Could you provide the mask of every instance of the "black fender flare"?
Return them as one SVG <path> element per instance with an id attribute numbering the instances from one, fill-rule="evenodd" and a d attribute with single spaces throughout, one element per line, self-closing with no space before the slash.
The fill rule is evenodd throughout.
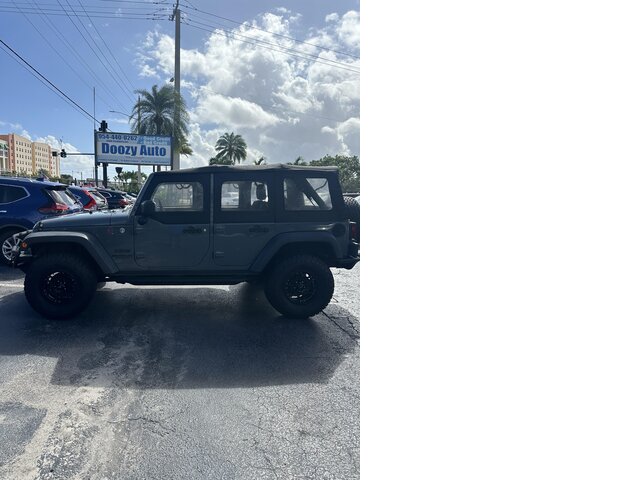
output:
<path id="1" fill-rule="evenodd" d="M 339 244 L 337 238 L 331 233 L 324 230 L 319 232 L 293 232 L 283 233 L 276 236 L 269 241 L 251 265 L 249 270 L 256 273 L 261 273 L 272 259 L 281 249 L 287 245 L 305 243 L 323 243 L 328 245 L 336 258 L 341 257 Z"/>
<path id="2" fill-rule="evenodd" d="M 30 233 L 24 240 L 31 246 L 49 244 L 69 243 L 81 246 L 93 259 L 105 275 L 117 273 L 118 267 L 110 256 L 99 243 L 87 234 L 79 232 L 57 231 L 41 231 Z"/>

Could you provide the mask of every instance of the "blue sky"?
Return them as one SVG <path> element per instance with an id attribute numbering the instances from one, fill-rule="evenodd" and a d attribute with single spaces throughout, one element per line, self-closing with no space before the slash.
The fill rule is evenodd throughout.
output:
<path id="1" fill-rule="evenodd" d="M 195 154 L 182 160 L 183 166 L 198 166 L 206 163 L 220 134 L 230 130 L 242 134 L 249 145 L 249 161 L 263 155 L 272 163 L 292 161 L 299 155 L 309 160 L 328 154 L 359 154 L 359 2 L 349 1 L 217 1 L 190 0 L 181 2 L 185 18 L 182 27 L 182 91 L 191 115 L 191 141 Z M 116 110 L 129 113 L 134 101 L 133 88 L 149 89 L 154 84 L 162 85 L 173 76 L 173 22 L 168 21 L 169 2 L 127 2 L 116 0 L 48 0 L 35 3 L 31 0 L 0 0 L 0 37 L 78 104 L 93 114 L 92 86 L 96 87 L 96 118 L 107 120 L 112 131 L 130 131 L 125 116 L 109 111 Z M 34 140 L 44 139 L 55 145 L 60 139 L 68 151 L 90 152 L 93 148 L 93 124 L 47 88 L 4 52 L 0 50 L 2 106 L 0 110 L 0 132 L 25 133 Z M 92 158 L 69 157 L 60 165 L 63 173 L 82 170 L 85 176 L 90 175 Z M 290 55 L 273 50 L 284 47 Z M 263 42 L 261 47 L 249 44 L 257 41 Z M 75 21 L 75 26 L 67 16 L 68 12 Z M 241 24 L 247 21 L 254 29 Z"/>

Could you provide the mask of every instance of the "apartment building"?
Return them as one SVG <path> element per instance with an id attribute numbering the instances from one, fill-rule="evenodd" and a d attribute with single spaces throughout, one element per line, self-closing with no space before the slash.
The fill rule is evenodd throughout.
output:
<path id="1" fill-rule="evenodd" d="M 14 133 L 0 135 L 0 142 L 4 142 L 8 146 L 7 164 L 1 169 L 4 171 L 14 172 L 19 175 L 31 175 L 42 170 L 48 171 L 50 175 L 56 177 L 60 175 L 60 171 L 59 156 L 54 157 L 51 152 L 55 151 L 47 144 L 39 142 L 31 142 L 29 139 Z"/>
<path id="2" fill-rule="evenodd" d="M 53 150 L 48 144 L 37 142 L 32 142 L 32 158 L 33 164 L 32 171 L 36 173 L 46 169 L 52 176 L 59 176 L 55 173 L 54 162 L 54 158 L 52 154 Z"/>
<path id="3" fill-rule="evenodd" d="M 0 173 L 6 172 L 10 171 L 9 166 L 9 146 L 7 140 L 0 140 Z"/>

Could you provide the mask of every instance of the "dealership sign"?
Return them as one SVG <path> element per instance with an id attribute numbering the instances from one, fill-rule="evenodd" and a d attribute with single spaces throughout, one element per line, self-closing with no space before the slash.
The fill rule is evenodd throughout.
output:
<path id="1" fill-rule="evenodd" d="M 142 135 L 108 132 L 110 133 L 95 132 L 96 163 L 101 163 L 139 165 L 171 165 L 172 151 L 172 136 L 166 136 Z"/>

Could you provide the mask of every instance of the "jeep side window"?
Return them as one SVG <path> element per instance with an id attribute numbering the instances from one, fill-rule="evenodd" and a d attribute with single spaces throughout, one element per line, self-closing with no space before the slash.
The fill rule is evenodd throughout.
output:
<path id="1" fill-rule="evenodd" d="M 187 182 L 183 183 L 177 182 L 167 182 L 158 184 L 150 198 L 155 202 L 157 211 L 164 212 L 202 212 L 204 207 L 203 194 L 203 187 L 201 183 L 197 182 Z"/>
<path id="2" fill-rule="evenodd" d="M 284 180 L 284 190 L 285 210 L 297 211 L 298 210 L 332 210 L 332 205 L 328 179 L 322 178 L 286 177 Z"/>
<path id="3" fill-rule="evenodd" d="M 269 201 L 267 185 L 264 183 L 256 181 L 226 181 L 222 183 L 220 190 L 221 198 L 221 209 L 224 211 L 241 211 L 264 210 L 269 209 Z"/>

